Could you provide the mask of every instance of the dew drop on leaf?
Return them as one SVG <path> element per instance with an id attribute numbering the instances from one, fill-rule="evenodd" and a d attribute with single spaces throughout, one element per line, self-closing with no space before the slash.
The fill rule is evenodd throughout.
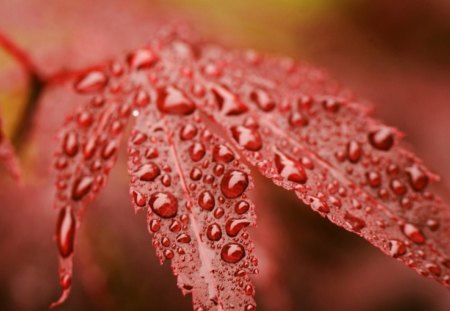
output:
<path id="1" fill-rule="evenodd" d="M 274 109 L 276 105 L 274 101 L 272 100 L 270 96 L 266 91 L 261 89 L 257 89 L 257 90 L 252 91 L 250 95 L 250 99 L 263 111 L 265 112 L 269 112 L 273 110 Z"/>
<path id="2" fill-rule="evenodd" d="M 249 220 L 244 218 L 242 219 L 235 218 L 231 218 L 226 222 L 225 229 L 228 235 L 228 236 L 233 237 L 237 236 L 241 230 L 251 224 Z"/>
<path id="3" fill-rule="evenodd" d="M 296 112 L 292 112 L 289 117 L 289 124 L 293 127 L 301 127 L 305 126 L 309 124 L 309 120 L 308 119 L 303 113 L 295 111 Z"/>
<path id="4" fill-rule="evenodd" d="M 226 88 L 219 86 L 215 86 L 212 90 L 215 100 L 222 114 L 229 116 L 239 115 L 247 111 L 248 109 L 239 99 L 236 95 L 232 93 Z"/>
<path id="5" fill-rule="evenodd" d="M 145 181 L 151 181 L 155 180 L 156 177 L 160 175 L 160 170 L 158 166 L 154 163 L 153 162 L 149 162 L 140 166 L 136 172 L 136 174 L 139 178 L 140 180 Z"/>
<path id="6" fill-rule="evenodd" d="M 150 197 L 149 204 L 154 213 L 163 218 L 172 218 L 176 216 L 178 209 L 178 202 L 176 198 L 170 193 L 164 192 L 156 192 Z"/>
<path id="7" fill-rule="evenodd" d="M 216 145 L 213 150 L 213 160 L 217 162 L 229 163 L 229 162 L 233 161 L 235 157 L 233 151 L 232 153 L 231 149 L 224 145 Z"/>
<path id="8" fill-rule="evenodd" d="M 410 183 L 412 188 L 417 191 L 421 191 L 425 189 L 427 186 L 429 182 L 429 177 L 415 164 L 405 169 L 408 175 Z"/>
<path id="9" fill-rule="evenodd" d="M 257 129 L 252 128 L 250 129 L 246 127 L 242 126 L 232 126 L 231 130 L 233 138 L 237 141 L 239 145 L 250 151 L 259 151 L 262 147 L 262 139 Z"/>
<path id="10" fill-rule="evenodd" d="M 136 50 L 128 55 L 127 60 L 128 64 L 130 68 L 139 70 L 140 69 L 147 69 L 152 67 L 158 60 L 158 58 L 156 54 L 149 48 L 142 48 Z"/>
<path id="11" fill-rule="evenodd" d="M 68 206 L 61 209 L 57 220 L 56 235 L 56 239 L 59 252 L 61 257 L 65 258 L 71 255 L 73 252 L 74 241 L 76 226 L 75 216 L 74 216 L 73 212 L 69 206 Z"/>
<path id="12" fill-rule="evenodd" d="M 202 209 L 209 211 L 213 210 L 213 209 L 215 205 L 215 201 L 214 197 L 211 193 L 210 191 L 203 191 L 200 195 L 199 194 L 198 203 Z"/>
<path id="13" fill-rule="evenodd" d="M 225 262 L 230 263 L 236 263 L 240 261 L 245 255 L 245 251 L 244 247 L 240 244 L 236 243 L 228 243 L 222 247 L 221 253 L 221 257 Z"/>
<path id="14" fill-rule="evenodd" d="M 249 184 L 248 174 L 238 170 L 228 170 L 224 175 L 221 181 L 220 188 L 225 197 L 230 198 L 236 198 L 242 195 L 247 188 Z"/>
<path id="15" fill-rule="evenodd" d="M 179 115 L 187 115 L 191 114 L 195 111 L 196 107 L 195 103 L 186 97 L 186 95 L 179 89 L 173 86 L 170 86 L 158 89 L 157 103 L 158 109 L 162 112 L 170 114 Z"/>
<path id="16" fill-rule="evenodd" d="M 349 161 L 353 163 L 357 163 L 360 159 L 362 155 L 362 149 L 359 143 L 353 140 L 347 144 L 347 154 Z"/>
<path id="17" fill-rule="evenodd" d="M 92 187 L 94 179 L 90 176 L 82 176 L 75 180 L 72 190 L 72 199 L 75 201 L 79 201 L 81 200 L 88 194 Z"/>
<path id="18" fill-rule="evenodd" d="M 74 87 L 77 92 L 85 94 L 86 93 L 92 93 L 101 91 L 108 83 L 108 78 L 104 72 L 98 70 L 94 70 L 85 74 L 78 79 L 75 83 Z"/>
<path id="19" fill-rule="evenodd" d="M 250 204 L 246 201 L 242 200 L 237 202 L 236 201 L 235 208 L 235 212 L 240 215 L 245 213 L 249 210 Z"/>
<path id="20" fill-rule="evenodd" d="M 389 254 L 394 257 L 398 257 L 404 255 L 406 252 L 406 245 L 402 241 L 393 239 L 388 242 Z"/>
<path id="21" fill-rule="evenodd" d="M 78 145 L 78 138 L 76 133 L 74 132 L 69 132 L 67 133 L 66 133 L 63 139 L 63 150 L 66 155 L 70 157 L 74 157 L 77 154 L 79 146 Z"/>
<path id="22" fill-rule="evenodd" d="M 387 128 L 388 127 L 383 127 L 383 128 L 373 131 L 368 134 L 368 138 L 371 145 L 375 148 L 379 150 L 386 151 L 390 150 L 394 143 L 394 136 L 391 129 Z"/>
<path id="23" fill-rule="evenodd" d="M 222 231 L 219 225 L 215 223 L 213 223 L 208 226 L 206 231 L 208 239 L 212 241 L 217 241 L 221 239 L 222 235 Z"/>
<path id="24" fill-rule="evenodd" d="M 345 213 L 344 219 L 349 227 L 354 231 L 358 232 L 362 230 L 366 225 L 365 221 L 347 212 Z"/>
<path id="25" fill-rule="evenodd" d="M 402 230 L 406 237 L 413 242 L 417 244 L 422 244 L 425 242 L 425 238 L 423 234 L 415 225 L 411 224 L 406 224 L 402 226 Z"/>
<path id="26" fill-rule="evenodd" d="M 307 181 L 307 176 L 305 171 L 301 163 L 285 155 L 280 153 L 276 153 L 274 161 L 278 172 L 281 176 L 287 180 L 298 183 L 303 184 Z"/>
<path id="27" fill-rule="evenodd" d="M 187 124 L 183 126 L 180 131 L 180 139 L 185 140 L 189 140 L 195 137 L 197 133 L 197 129 L 194 125 L 190 124 Z"/>
<path id="28" fill-rule="evenodd" d="M 202 143 L 196 142 L 189 147 L 189 155 L 192 161 L 197 162 L 201 160 L 205 154 L 205 149 Z"/>
<path id="29" fill-rule="evenodd" d="M 379 173 L 375 172 L 371 171 L 373 172 L 370 172 L 366 173 L 366 176 L 370 186 L 374 188 L 379 187 L 381 184 L 381 177 Z"/>

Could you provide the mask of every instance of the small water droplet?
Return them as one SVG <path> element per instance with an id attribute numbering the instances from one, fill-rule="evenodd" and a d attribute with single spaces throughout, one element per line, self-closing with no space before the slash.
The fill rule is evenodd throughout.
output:
<path id="1" fill-rule="evenodd" d="M 145 196 L 141 193 L 137 191 L 133 191 L 132 193 L 133 199 L 136 205 L 140 207 L 141 207 L 145 206 L 146 202 L 146 200 Z"/>
<path id="2" fill-rule="evenodd" d="M 346 213 L 344 216 L 344 219 L 349 227 L 354 231 L 358 232 L 362 230 L 366 225 L 365 221 L 347 212 Z"/>
<path id="3" fill-rule="evenodd" d="M 183 126 L 180 131 L 180 139 L 185 141 L 194 138 L 197 134 L 197 129 L 194 125 L 190 124 L 187 124 Z"/>
<path id="4" fill-rule="evenodd" d="M 205 149 L 203 145 L 204 144 L 198 143 L 200 142 L 196 142 L 190 146 L 188 150 L 190 158 L 195 162 L 199 161 L 204 157 L 205 153 Z"/>
<path id="5" fill-rule="evenodd" d="M 276 105 L 274 101 L 272 100 L 270 96 L 266 91 L 261 89 L 257 89 L 257 90 L 252 91 L 250 95 L 250 99 L 263 111 L 265 112 L 269 112 L 273 110 L 274 109 Z"/>
<path id="6" fill-rule="evenodd" d="M 161 227 L 160 222 L 160 221 L 156 219 L 152 219 L 149 224 L 149 230 L 154 233 L 158 231 L 159 231 L 160 227 Z"/>
<path id="7" fill-rule="evenodd" d="M 74 241 L 76 226 L 76 222 L 75 217 L 72 210 L 69 205 L 60 210 L 58 217 L 56 229 L 56 240 L 58 249 L 61 257 L 65 258 L 69 256 L 73 253 L 74 245 Z"/>
<path id="8" fill-rule="evenodd" d="M 191 240 L 190 236 L 185 233 L 180 233 L 177 237 L 177 242 L 182 243 L 189 243 Z"/>
<path id="9" fill-rule="evenodd" d="M 241 244 L 235 243 L 228 243 L 222 247 L 221 253 L 221 257 L 225 262 L 230 263 L 236 263 L 240 261 L 245 256 L 245 252 L 244 248 Z"/>
<path id="10" fill-rule="evenodd" d="M 229 163 L 229 162 L 233 161 L 235 157 L 234 154 L 230 148 L 225 145 L 220 144 L 222 145 L 218 145 L 214 146 L 213 153 L 213 160 L 217 162 Z"/>
<path id="11" fill-rule="evenodd" d="M 241 230 L 249 225 L 250 225 L 250 221 L 248 219 L 242 218 L 241 219 L 235 218 L 230 218 L 226 223 L 225 228 L 227 233 L 230 237 L 234 237 L 238 235 Z"/>
<path id="12" fill-rule="evenodd" d="M 388 127 L 383 127 L 383 128 L 373 131 L 368 134 L 368 138 L 371 145 L 378 150 L 387 151 L 393 146 L 394 142 L 394 136 L 391 129 L 387 128 Z"/>
<path id="13" fill-rule="evenodd" d="M 202 171 L 199 169 L 194 167 L 191 171 L 190 174 L 190 176 L 191 180 L 196 181 L 200 180 L 202 176 Z"/>
<path id="14" fill-rule="evenodd" d="M 156 192 L 150 197 L 149 204 L 153 211 L 159 216 L 163 218 L 171 218 L 176 216 L 178 209 L 178 202 L 176 198 L 170 193 L 164 192 Z"/>
<path id="15" fill-rule="evenodd" d="M 104 89 L 108 82 L 108 78 L 104 72 L 98 70 L 94 70 L 85 74 L 78 79 L 75 83 L 74 89 L 78 92 L 84 94 L 89 93 L 98 92 Z"/>
<path id="16" fill-rule="evenodd" d="M 423 234 L 415 225 L 411 224 L 406 224 L 402 226 L 402 230 L 406 237 L 416 244 L 422 244 L 425 242 L 425 238 Z"/>
<path id="17" fill-rule="evenodd" d="M 138 69 L 136 70 L 152 68 L 151 67 L 158 61 L 158 58 L 156 54 L 149 48 L 142 48 L 136 50 L 128 55 L 127 58 L 128 65 L 133 69 Z"/>
<path id="18" fill-rule="evenodd" d="M 195 111 L 196 107 L 195 103 L 186 97 L 186 95 L 179 89 L 173 86 L 169 86 L 167 87 L 158 89 L 157 104 L 159 110 L 165 113 L 179 115 L 187 115 L 191 114 Z"/>
<path id="19" fill-rule="evenodd" d="M 222 231 L 219 225 L 215 223 L 213 223 L 207 227 L 207 236 L 209 240 L 213 241 L 217 241 L 221 239 L 222 235 Z"/>
<path id="20" fill-rule="evenodd" d="M 237 202 L 236 203 L 234 208 L 236 213 L 241 215 L 242 214 L 246 213 L 249 209 L 250 205 L 247 201 L 242 200 Z"/>
<path id="21" fill-rule="evenodd" d="M 224 175 L 221 181 L 220 188 L 225 197 L 230 198 L 236 198 L 242 195 L 247 188 L 249 184 L 248 174 L 238 170 L 228 170 Z"/>
<path id="22" fill-rule="evenodd" d="M 409 179 L 409 181 L 413 189 L 417 191 L 421 191 L 425 189 L 427 186 L 429 182 L 429 178 L 420 168 L 417 164 L 415 164 L 405 169 L 408 175 Z"/>
<path id="23" fill-rule="evenodd" d="M 76 179 L 73 185 L 72 192 L 72 199 L 75 201 L 79 201 L 83 199 L 90 191 L 92 187 L 94 179 L 90 176 L 83 176 Z"/>
<path id="24" fill-rule="evenodd" d="M 155 180 L 156 177 L 160 175 L 160 170 L 158 166 L 154 163 L 153 162 L 149 162 L 149 163 L 144 164 L 139 167 L 135 174 L 139 177 L 140 180 L 145 181 L 151 181 Z"/>
<path id="25" fill-rule="evenodd" d="M 368 181 L 370 186 L 374 188 L 379 187 L 381 184 L 381 177 L 379 173 L 375 172 L 371 171 L 373 172 L 368 172 L 366 173 L 366 177 Z"/>
<path id="26" fill-rule="evenodd" d="M 326 203 L 321 201 L 320 199 L 311 197 L 309 200 L 310 201 L 310 205 L 313 210 L 318 211 L 324 213 L 329 213 L 330 210 L 327 204 Z"/>
<path id="27" fill-rule="evenodd" d="M 215 201 L 214 197 L 211 193 L 210 191 L 204 191 L 199 195 L 198 202 L 199 206 L 204 209 L 208 211 L 214 210 L 213 209 L 215 205 Z"/>
<path id="28" fill-rule="evenodd" d="M 406 252 L 406 244 L 399 240 L 393 239 L 388 242 L 388 246 L 390 255 L 394 257 L 398 257 L 404 255 Z"/>
<path id="29" fill-rule="evenodd" d="M 76 133 L 74 132 L 67 132 L 64 137 L 63 142 L 63 150 L 66 155 L 70 157 L 74 157 L 77 154 L 78 150 L 78 137 Z"/>
<path id="30" fill-rule="evenodd" d="M 212 90 L 215 100 L 222 114 L 229 116 L 235 115 L 239 115 L 247 111 L 248 109 L 240 100 L 237 96 L 224 87 L 220 86 L 215 86 Z"/>
<path id="31" fill-rule="evenodd" d="M 274 159 L 275 165 L 279 174 L 284 178 L 290 181 L 302 184 L 306 183 L 307 179 L 306 173 L 301 163 L 288 156 L 281 153 L 276 153 Z"/>
<path id="32" fill-rule="evenodd" d="M 390 183 L 390 187 L 395 194 L 398 195 L 403 195 L 406 193 L 407 189 L 406 187 L 400 180 L 396 179 L 392 179 Z"/>
<path id="33" fill-rule="evenodd" d="M 308 119 L 303 113 L 299 112 L 292 112 L 289 117 L 289 124 L 294 127 L 301 127 L 306 126 L 309 124 L 309 120 Z"/>
<path id="34" fill-rule="evenodd" d="M 258 130 L 253 128 L 250 129 L 243 126 L 233 126 L 231 128 L 232 136 L 241 146 L 250 151 L 259 151 L 262 147 L 262 139 Z"/>
<path id="35" fill-rule="evenodd" d="M 147 92 L 143 90 L 139 90 L 136 94 L 134 98 L 134 105 L 138 107 L 146 107 L 150 102 L 150 98 Z"/>
<path id="36" fill-rule="evenodd" d="M 362 150 L 361 145 L 357 142 L 353 140 L 347 144 L 347 154 L 349 161 L 353 163 L 357 163 L 361 158 L 362 154 Z"/>
<path id="37" fill-rule="evenodd" d="M 338 112 L 341 106 L 341 103 L 335 99 L 333 98 L 327 98 L 322 101 L 322 105 L 325 110 L 329 112 L 334 113 Z"/>

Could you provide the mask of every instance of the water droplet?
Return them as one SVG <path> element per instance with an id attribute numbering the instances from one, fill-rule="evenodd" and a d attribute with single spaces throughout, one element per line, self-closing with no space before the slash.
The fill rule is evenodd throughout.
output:
<path id="1" fill-rule="evenodd" d="M 437 220 L 433 219 L 428 219 L 426 222 L 426 224 L 431 231 L 436 231 L 439 227 L 439 222 Z"/>
<path id="2" fill-rule="evenodd" d="M 157 62 L 158 58 L 156 54 L 149 48 L 142 48 L 136 50 L 128 55 L 127 60 L 129 66 L 133 69 L 146 69 L 150 68 Z"/>
<path id="3" fill-rule="evenodd" d="M 427 263 L 425 266 L 427 270 L 435 276 L 437 276 L 437 277 L 441 275 L 441 269 L 437 264 L 433 263 Z"/>
<path id="4" fill-rule="evenodd" d="M 421 170 L 417 164 L 415 164 L 405 169 L 408 175 L 410 183 L 413 189 L 417 191 L 421 191 L 425 189 L 427 186 L 429 182 L 429 177 Z"/>
<path id="5" fill-rule="evenodd" d="M 170 260 L 171 259 L 174 257 L 174 253 L 173 251 L 169 249 L 165 249 L 163 252 L 164 255 L 166 259 Z"/>
<path id="6" fill-rule="evenodd" d="M 169 175 L 165 174 L 161 177 L 161 182 L 165 187 L 169 187 L 171 184 L 171 177 Z"/>
<path id="7" fill-rule="evenodd" d="M 158 89 L 157 105 L 159 110 L 165 113 L 179 115 L 187 115 L 191 114 L 195 111 L 196 107 L 195 103 L 186 97 L 186 96 L 182 91 L 172 85 L 167 87 Z"/>
<path id="8" fill-rule="evenodd" d="M 275 165 L 279 174 L 284 178 L 290 181 L 303 184 L 307 181 L 307 176 L 305 171 L 303 167 L 300 162 L 295 160 L 292 158 L 285 155 L 281 153 L 276 153 L 274 161 L 275 161 Z"/>
<path id="9" fill-rule="evenodd" d="M 170 242 L 169 238 L 165 237 L 164 236 L 161 240 L 161 244 L 165 247 L 169 247 L 170 246 Z"/>
<path id="10" fill-rule="evenodd" d="M 70 288 L 72 283 L 72 278 L 70 274 L 69 273 L 65 273 L 60 276 L 60 285 L 63 290 L 66 290 Z"/>
<path id="11" fill-rule="evenodd" d="M 181 229 L 181 225 L 179 221 L 175 220 L 174 219 L 169 227 L 169 230 L 173 232 L 179 232 Z"/>
<path id="12" fill-rule="evenodd" d="M 196 162 L 201 160 L 205 154 L 205 150 L 204 145 L 198 142 L 196 142 L 190 146 L 188 151 L 191 159 L 192 159 L 192 161 Z"/>
<path id="13" fill-rule="evenodd" d="M 347 212 L 346 213 L 344 216 L 344 220 L 345 220 L 347 225 L 354 231 L 358 232 L 362 230 L 366 225 L 365 221 Z"/>
<path id="14" fill-rule="evenodd" d="M 234 208 L 236 213 L 241 215 L 242 214 L 246 213 L 249 209 L 250 205 L 247 201 L 242 200 L 237 202 L 236 203 Z"/>
<path id="15" fill-rule="evenodd" d="M 133 191 L 132 193 L 133 199 L 136 205 L 140 207 L 141 207 L 145 206 L 146 202 L 146 200 L 145 196 L 141 193 L 137 191 Z"/>
<path id="16" fill-rule="evenodd" d="M 229 162 L 233 161 L 235 157 L 234 154 L 231 149 L 226 146 L 227 145 L 218 145 L 214 146 L 213 153 L 213 160 L 217 162 L 229 163 Z"/>
<path id="17" fill-rule="evenodd" d="M 116 153 L 117 149 L 117 143 L 114 141 L 109 141 L 103 148 L 101 155 L 104 160 L 108 160 L 109 159 Z"/>
<path id="18" fill-rule="evenodd" d="M 216 241 L 220 240 L 222 236 L 222 232 L 220 227 L 218 224 L 214 223 L 207 227 L 207 235 L 208 239 L 212 241 Z"/>
<path id="19" fill-rule="evenodd" d="M 289 124 L 294 127 L 301 127 L 305 126 L 309 124 L 309 120 L 308 119 L 303 113 L 299 112 L 294 112 L 290 114 L 289 119 Z"/>
<path id="20" fill-rule="evenodd" d="M 134 98 L 134 102 L 135 106 L 140 107 L 146 107 L 150 102 L 150 98 L 147 92 L 143 90 L 139 90 L 136 94 Z"/>
<path id="21" fill-rule="evenodd" d="M 390 183 L 390 187 L 395 194 L 398 195 L 402 195 L 406 193 L 407 189 L 406 187 L 400 180 L 396 179 L 392 179 Z"/>
<path id="22" fill-rule="evenodd" d="M 224 165 L 220 164 L 216 164 L 213 168 L 213 171 L 214 175 L 219 176 L 221 176 L 224 172 L 225 168 Z"/>
<path id="23" fill-rule="evenodd" d="M 410 224 L 406 224 L 402 226 L 402 230 L 406 237 L 416 244 L 422 244 L 425 242 L 425 238 L 423 234 L 415 225 Z"/>
<path id="24" fill-rule="evenodd" d="M 152 219 L 149 224 L 149 230 L 154 233 L 158 231 L 159 231 L 160 227 L 161 227 L 160 222 L 160 221 L 156 219 Z"/>
<path id="25" fill-rule="evenodd" d="M 268 112 L 272 111 L 275 107 L 275 103 L 270 96 L 265 90 L 259 89 L 251 92 L 250 97 L 251 100 L 263 111 Z"/>
<path id="26" fill-rule="evenodd" d="M 182 243 L 189 243 L 191 240 L 190 236 L 185 233 L 180 233 L 177 237 L 177 242 Z"/>
<path id="27" fill-rule="evenodd" d="M 209 211 L 213 210 L 213 209 L 215 205 L 215 201 L 214 197 L 211 193 L 210 191 L 204 191 L 199 195 L 198 202 L 198 203 L 200 206 L 202 208 Z"/>
<path id="28" fill-rule="evenodd" d="M 375 172 L 371 171 L 373 172 L 370 172 L 366 173 L 366 177 L 368 181 L 370 186 L 374 188 L 379 187 L 381 184 L 381 177 L 379 173 Z"/>
<path id="29" fill-rule="evenodd" d="M 372 146 L 378 150 L 387 151 L 393 146 L 394 142 L 394 136 L 391 130 L 392 129 L 386 128 L 388 127 L 383 127 L 383 128 L 370 132 L 368 136 L 369 141 Z"/>
<path id="30" fill-rule="evenodd" d="M 241 244 L 235 243 L 229 243 L 225 245 L 224 245 L 221 251 L 221 259 L 228 263 L 236 263 L 240 261 L 245 255 L 245 251 L 243 246 Z"/>
<path id="31" fill-rule="evenodd" d="M 189 140 L 195 137 L 197 133 L 198 132 L 196 127 L 194 125 L 190 124 L 187 124 L 183 126 L 180 131 L 180 139 L 183 140 Z"/>
<path id="32" fill-rule="evenodd" d="M 227 233 L 230 237 L 234 237 L 238 235 L 241 230 L 249 225 L 250 225 L 250 221 L 247 219 L 243 218 L 239 219 L 235 218 L 230 218 L 226 223 L 225 228 Z"/>
<path id="33" fill-rule="evenodd" d="M 327 98 L 322 101 L 322 105 L 326 111 L 333 113 L 334 113 L 338 112 L 341 106 L 341 103 L 335 99 L 331 98 Z"/>
<path id="34" fill-rule="evenodd" d="M 242 195 L 247 188 L 249 184 L 248 174 L 238 170 L 228 170 L 224 175 L 220 184 L 221 190 L 225 197 L 230 198 L 236 198 Z"/>
<path id="35" fill-rule="evenodd" d="M 353 140 L 347 144 L 347 155 L 349 160 L 353 163 L 357 163 L 360 159 L 362 155 L 362 149 L 359 143 Z"/>
<path id="36" fill-rule="evenodd" d="M 72 210 L 71 210 L 70 206 L 66 206 L 60 210 L 57 222 L 56 233 L 56 240 L 58 249 L 61 257 L 65 258 L 69 256 L 73 253 L 75 232 L 76 228 L 76 222 L 75 217 Z"/>
<path id="37" fill-rule="evenodd" d="M 215 210 L 213 214 L 216 219 L 220 219 L 224 214 L 225 212 L 223 208 L 219 207 L 216 209 Z"/>
<path id="38" fill-rule="evenodd" d="M 149 162 L 149 163 L 144 164 L 139 167 L 135 174 L 139 177 L 140 180 L 145 181 L 151 181 L 155 180 L 156 177 L 160 175 L 160 170 L 158 166 L 154 163 L 153 162 Z"/>
<path id="39" fill-rule="evenodd" d="M 262 139 L 257 129 L 252 128 L 250 129 L 243 126 L 233 126 L 231 129 L 232 135 L 233 137 L 241 146 L 250 151 L 257 151 L 261 149 L 262 147 Z"/>
<path id="40" fill-rule="evenodd" d="M 310 200 L 309 198 L 311 208 L 316 211 L 324 213 L 329 213 L 330 210 L 327 204 L 326 203 L 321 201 L 320 199 L 311 197 Z"/>
<path id="41" fill-rule="evenodd" d="M 193 168 L 190 173 L 190 177 L 193 181 L 197 181 L 201 179 L 202 175 L 202 171 L 201 170 L 197 168 Z"/>
<path id="42" fill-rule="evenodd" d="M 84 112 L 80 112 L 77 117 L 77 122 L 80 127 L 82 127 L 86 128 L 92 125 L 93 121 L 93 118 L 91 114 L 87 111 L 82 111 Z"/>
<path id="43" fill-rule="evenodd" d="M 150 197 L 149 204 L 153 211 L 159 216 L 163 218 L 171 218 L 176 216 L 178 209 L 178 202 L 176 198 L 170 193 L 164 192 L 156 192 Z"/>
<path id="44" fill-rule="evenodd" d="M 398 257 L 404 255 L 406 252 L 406 245 L 402 241 L 393 239 L 388 242 L 388 246 L 390 255 L 394 257 Z"/>
<path id="45" fill-rule="evenodd" d="M 76 133 L 74 132 L 69 132 L 65 134 L 63 141 L 63 150 L 66 155 L 70 157 L 74 157 L 77 154 L 78 150 L 78 137 Z"/>
<path id="46" fill-rule="evenodd" d="M 255 311 L 256 309 L 256 307 L 255 306 L 251 304 L 247 304 L 245 307 L 245 311 Z"/>
<path id="47" fill-rule="evenodd" d="M 147 135 L 141 132 L 134 132 L 132 135 L 131 139 L 132 143 L 136 145 L 140 145 L 144 143 L 147 139 Z"/>
<path id="48" fill-rule="evenodd" d="M 247 111 L 248 109 L 239 99 L 236 95 L 232 93 L 226 88 L 219 86 L 215 86 L 212 90 L 215 100 L 222 114 L 229 116 L 234 115 L 239 115 Z"/>
<path id="49" fill-rule="evenodd" d="M 74 87 L 76 91 L 83 94 L 88 93 L 98 92 L 102 90 L 106 86 L 108 82 L 108 78 L 104 72 L 98 70 L 94 70 L 85 74 L 78 79 L 75 83 Z"/>
<path id="50" fill-rule="evenodd" d="M 88 194 L 92 187 L 94 179 L 90 176 L 82 176 L 75 180 L 72 190 L 72 199 L 75 201 L 79 201 L 81 200 Z"/>

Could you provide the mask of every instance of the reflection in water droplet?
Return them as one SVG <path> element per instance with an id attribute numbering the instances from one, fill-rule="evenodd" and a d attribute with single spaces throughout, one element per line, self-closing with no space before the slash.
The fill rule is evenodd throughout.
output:
<path id="1" fill-rule="evenodd" d="M 178 202 L 176 198 L 170 193 L 164 192 L 156 192 L 150 197 L 149 204 L 153 211 L 159 216 L 163 218 L 171 218 L 176 216 L 178 209 Z"/>
<path id="2" fill-rule="evenodd" d="M 243 246 L 241 244 L 235 243 L 229 243 L 225 245 L 224 245 L 221 251 L 221 259 L 228 263 L 236 263 L 240 261 L 245 255 L 245 251 Z"/>
<path id="3" fill-rule="evenodd" d="M 249 184 L 248 174 L 238 170 L 228 170 L 224 175 L 221 181 L 220 188 L 225 197 L 230 198 L 236 198 L 242 195 L 247 188 Z"/>

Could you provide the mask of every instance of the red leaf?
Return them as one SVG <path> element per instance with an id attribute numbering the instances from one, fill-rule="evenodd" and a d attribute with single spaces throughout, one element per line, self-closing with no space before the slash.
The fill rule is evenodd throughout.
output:
<path id="1" fill-rule="evenodd" d="M 433 278 L 445 285 L 449 283 L 449 209 L 427 189 L 429 181 L 436 179 L 415 156 L 399 146 L 400 133 L 368 117 L 368 109 L 354 96 L 331 81 L 320 71 L 285 59 L 267 58 L 251 52 L 230 52 L 219 47 L 187 42 L 171 33 L 154 42 L 152 46 L 137 50 L 109 67 L 91 70 L 76 81 L 75 88 L 79 93 L 102 93 L 83 105 L 77 115 L 71 117 L 62 132 L 62 146 L 57 155 L 58 181 L 57 207 L 61 210 L 58 222 L 57 239 L 60 255 L 61 283 L 65 291 L 58 304 L 68 295 L 72 268 L 73 242 L 80 211 L 98 192 L 113 164 L 121 133 L 130 113 L 138 119 L 129 144 L 129 172 L 131 176 L 131 193 L 136 211 L 148 207 L 147 220 L 160 261 L 170 259 L 182 293 L 192 293 L 195 310 L 216 308 L 228 310 L 245 307 L 247 311 L 254 310 L 253 287 L 247 275 L 255 272 L 256 260 L 251 254 L 252 246 L 244 227 L 255 223 L 253 204 L 246 199 L 245 192 L 251 184 L 249 171 L 229 145 L 214 132 L 221 126 L 246 160 L 278 185 L 292 191 L 313 209 L 336 224 L 363 237 L 386 253 L 397 258 L 420 273 Z"/>

